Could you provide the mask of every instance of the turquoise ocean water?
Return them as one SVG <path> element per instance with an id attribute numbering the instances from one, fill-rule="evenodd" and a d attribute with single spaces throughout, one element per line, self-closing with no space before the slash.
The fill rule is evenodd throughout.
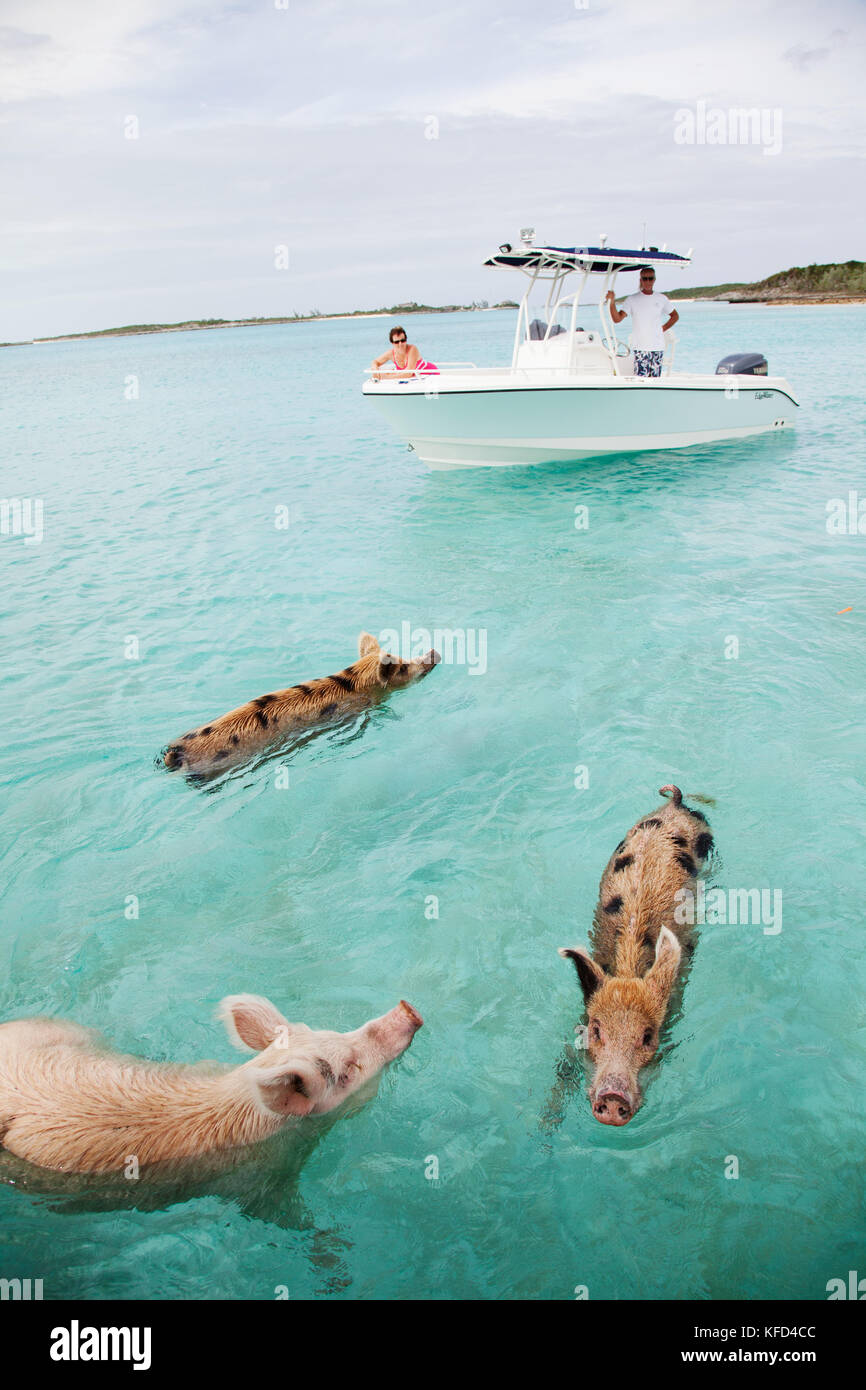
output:
<path id="1" fill-rule="evenodd" d="M 796 431 L 762 440 L 530 470 L 429 473 L 360 397 L 361 369 L 385 346 L 387 321 L 325 322 L 4 349 L 1 357 L 3 496 L 43 499 L 42 543 L 3 535 L 0 1018 L 48 1012 L 100 1028 L 118 1048 L 158 1058 L 239 1060 L 212 1014 L 225 993 L 264 992 L 292 1019 L 347 1030 L 407 997 L 427 1023 L 366 1106 L 277 1139 L 228 1171 L 194 1173 L 169 1188 L 44 1176 L 0 1158 L 0 1275 L 43 1278 L 45 1297 L 270 1299 L 281 1285 L 295 1298 L 570 1298 L 584 1284 L 591 1298 L 824 1298 L 827 1281 L 862 1266 L 864 920 L 860 887 L 866 820 L 863 721 L 866 536 L 827 533 L 827 502 L 866 488 L 863 463 L 866 308 L 777 309 L 682 306 L 678 367 L 709 370 L 730 350 L 762 349 L 803 400 Z M 634 1122 L 618 1131 L 593 1121 L 579 1076 L 550 1100 L 582 1007 L 575 975 L 555 949 L 586 940 L 601 871 L 616 842 L 668 781 L 717 800 L 707 811 L 718 845 L 712 884 L 782 892 L 782 931 L 767 933 L 760 922 L 703 926 L 684 996 Z M 169 738 L 271 688 L 336 671 L 354 659 L 358 635 L 402 625 L 486 633 L 486 672 L 448 663 L 360 724 L 204 791 L 154 769 L 154 757 Z M 429 358 L 507 362 L 513 325 L 509 313 L 410 318 L 410 336 Z"/>

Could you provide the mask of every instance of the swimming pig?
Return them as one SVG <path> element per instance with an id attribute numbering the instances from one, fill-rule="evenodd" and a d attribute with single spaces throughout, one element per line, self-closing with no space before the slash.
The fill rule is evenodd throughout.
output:
<path id="1" fill-rule="evenodd" d="M 193 774 L 218 772 L 243 761 L 286 736 L 370 707 L 391 693 L 424 678 L 442 659 L 433 649 L 420 659 L 404 661 L 384 651 L 373 636 L 363 632 L 359 638 L 359 660 L 339 673 L 260 696 L 172 742 L 163 753 L 165 767 Z"/>
<path id="2" fill-rule="evenodd" d="M 682 949 L 690 928 L 675 921 L 675 909 L 683 900 L 675 895 L 684 888 L 695 892 L 695 877 L 714 845 L 704 814 L 683 805 L 680 788 L 668 785 L 660 790 L 671 798 L 649 816 L 639 821 L 618 845 L 603 874 L 592 929 L 592 954 L 581 948 L 562 948 L 559 954 L 574 961 L 588 1010 L 587 1049 L 596 1069 L 589 1092 L 593 1113 L 601 1123 L 620 1126 L 632 1119 L 641 1102 L 638 1074 L 654 1055 L 672 991 L 680 969 Z"/>
<path id="3" fill-rule="evenodd" d="M 405 1000 L 386 1014 L 347 1034 L 313 1030 L 302 1024 L 290 1024 L 266 998 L 243 994 L 224 998 L 219 1011 L 234 1044 L 254 1049 L 258 1056 L 232 1069 L 214 1065 L 165 1065 L 113 1053 L 89 1031 L 73 1023 L 38 1017 L 0 1024 L 0 1144 L 10 1152 L 40 1167 L 61 1171 L 103 1173 L 124 1168 L 134 1155 L 140 1165 L 189 1158 L 259 1142 L 279 1130 L 290 1118 L 329 1112 L 406 1050 L 423 1020 Z"/>

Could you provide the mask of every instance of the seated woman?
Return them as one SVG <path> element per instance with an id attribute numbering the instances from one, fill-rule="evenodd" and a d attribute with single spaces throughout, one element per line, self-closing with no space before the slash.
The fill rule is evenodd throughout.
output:
<path id="1" fill-rule="evenodd" d="M 389 336 L 391 348 L 387 353 L 374 360 L 372 367 L 372 380 L 379 380 L 389 378 L 409 379 L 416 376 L 426 376 L 439 373 L 436 365 L 422 358 L 417 347 L 408 343 L 405 330 L 398 326 L 391 329 Z M 387 362 L 393 363 L 394 371 L 382 372 L 378 369 Z"/>

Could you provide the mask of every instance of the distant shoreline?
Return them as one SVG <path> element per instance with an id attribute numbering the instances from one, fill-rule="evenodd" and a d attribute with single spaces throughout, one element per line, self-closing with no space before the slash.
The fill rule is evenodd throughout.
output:
<path id="1" fill-rule="evenodd" d="M 817 298 L 810 299 L 802 298 L 780 299 L 750 299 L 744 298 L 727 300 L 727 302 L 735 305 L 739 304 L 760 305 L 767 307 L 838 307 L 854 304 L 866 304 L 866 297 L 856 296 L 848 296 L 843 298 Z"/>
<path id="2" fill-rule="evenodd" d="M 675 302 L 724 302 L 732 304 L 758 304 L 768 306 L 780 305 L 801 307 L 866 303 L 866 262 L 850 261 L 794 267 L 754 282 L 729 282 L 721 284 L 685 287 L 668 291 L 668 297 Z"/>
<path id="3" fill-rule="evenodd" d="M 685 298 L 678 296 L 674 293 L 666 292 L 669 299 L 675 304 L 718 304 L 745 305 L 769 307 L 824 307 L 843 306 L 849 304 L 866 304 L 866 297 L 852 296 L 841 298 L 819 298 L 811 299 L 793 297 L 789 299 L 750 298 L 730 298 L 723 296 L 692 296 Z"/>
<path id="4" fill-rule="evenodd" d="M 519 307 L 513 302 L 504 302 L 494 305 L 404 306 L 368 311 L 354 311 L 338 314 L 317 314 L 229 320 L 195 320 L 169 324 L 137 325 L 0 343 L 0 348 L 107 338 L 114 338 L 243 327 L 263 327 L 288 324 L 303 324 L 360 319 L 398 318 L 421 314 L 446 314 L 462 312 L 490 312 Z M 834 307 L 866 304 L 866 295 L 808 295 L 792 293 L 790 297 L 780 294 L 751 297 L 740 292 L 704 294 L 673 290 L 667 296 L 676 304 L 723 304 L 771 307 Z"/>
<path id="5" fill-rule="evenodd" d="M 193 320 L 170 324 L 136 325 L 70 334 L 55 335 L 16 342 L 0 343 L 0 347 L 24 346 L 102 338 L 124 338 L 133 336 L 254 326 L 259 327 L 349 320 L 363 318 L 398 318 L 415 314 L 445 314 L 461 312 L 490 312 L 501 309 L 516 309 L 517 305 L 509 302 L 490 306 L 485 304 L 438 306 L 416 305 L 410 307 L 406 305 L 372 311 L 355 311 L 338 314 L 317 314 L 229 320 Z"/>
<path id="6" fill-rule="evenodd" d="M 837 307 L 852 304 L 866 304 L 866 296 L 824 297 L 807 298 L 803 297 L 779 298 L 759 297 L 695 296 L 684 298 L 678 296 L 674 293 L 668 293 L 668 298 L 676 304 L 723 304 L 771 307 Z"/>

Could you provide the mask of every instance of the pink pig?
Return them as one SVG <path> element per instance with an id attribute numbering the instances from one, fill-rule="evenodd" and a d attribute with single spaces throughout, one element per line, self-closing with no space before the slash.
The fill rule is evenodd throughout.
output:
<path id="1" fill-rule="evenodd" d="M 238 1067 L 160 1064 L 114 1053 L 89 1031 L 73 1023 L 43 1018 L 23 1019 L 0 1025 L 0 1144 L 13 1154 L 45 1168 L 73 1172 L 106 1172 L 123 1168 L 133 1156 L 140 1165 L 187 1158 L 255 1143 L 277 1132 L 289 1119 L 330 1112 L 406 1050 L 423 1020 L 405 1000 L 383 1016 L 345 1034 L 289 1023 L 266 998 L 241 994 L 223 999 L 219 1012 L 233 1042 L 258 1054 Z"/>

